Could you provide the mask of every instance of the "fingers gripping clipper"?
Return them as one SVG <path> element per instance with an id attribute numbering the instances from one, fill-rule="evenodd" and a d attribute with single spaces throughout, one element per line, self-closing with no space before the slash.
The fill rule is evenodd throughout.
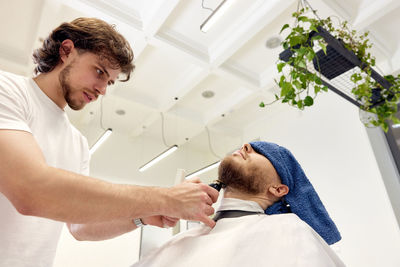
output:
<path id="1" fill-rule="evenodd" d="M 209 186 L 210 186 L 217 190 L 218 191 L 220 191 L 222 187 L 223 189 L 225 186 L 225 184 L 218 180 L 213 181 L 215 182 L 209 184 Z"/>

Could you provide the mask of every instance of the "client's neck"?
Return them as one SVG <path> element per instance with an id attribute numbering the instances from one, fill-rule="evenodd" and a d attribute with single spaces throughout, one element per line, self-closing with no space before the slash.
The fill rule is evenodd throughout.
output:
<path id="1" fill-rule="evenodd" d="M 227 198 L 235 198 L 244 200 L 253 201 L 257 203 L 265 210 L 271 205 L 275 202 L 269 199 L 265 196 L 265 193 L 253 194 L 245 193 L 241 191 L 231 188 L 226 188 L 224 193 L 224 197 Z"/>

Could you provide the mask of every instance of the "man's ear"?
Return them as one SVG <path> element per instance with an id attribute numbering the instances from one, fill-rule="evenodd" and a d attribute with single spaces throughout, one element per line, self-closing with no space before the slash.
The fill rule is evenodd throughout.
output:
<path id="1" fill-rule="evenodd" d="M 277 185 L 269 186 L 268 191 L 275 196 L 280 198 L 281 197 L 285 196 L 289 191 L 289 187 L 283 184 L 279 184 Z"/>
<path id="2" fill-rule="evenodd" d="M 70 54 L 71 54 L 71 52 L 74 48 L 74 44 L 72 40 L 68 39 L 65 39 L 61 44 L 59 50 L 60 58 L 62 62 L 65 62 Z"/>

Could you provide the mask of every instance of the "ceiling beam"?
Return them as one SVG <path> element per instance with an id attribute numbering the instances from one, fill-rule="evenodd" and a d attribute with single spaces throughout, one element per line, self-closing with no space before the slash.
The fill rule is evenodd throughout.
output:
<path id="1" fill-rule="evenodd" d="M 178 0 L 172 0 L 164 1 L 160 0 L 159 2 L 161 2 L 159 6 L 155 7 L 152 5 L 148 7 L 149 12 L 146 14 L 150 14 L 147 16 L 145 16 L 144 21 L 144 30 L 146 37 L 150 38 L 154 37 L 159 30 L 163 25 L 168 18 L 169 16 L 180 1 Z"/>
<path id="2" fill-rule="evenodd" d="M 140 13 L 136 10 L 123 5 L 121 1 L 115 2 L 111 0 L 106 1 L 92 0 L 71 0 L 65 1 L 63 3 L 75 9 L 80 6 L 84 11 L 90 10 L 89 14 L 104 16 L 105 15 L 109 17 L 125 23 L 137 29 L 138 30 L 143 31 L 143 22 Z"/>
<path id="3" fill-rule="evenodd" d="M 396 51 L 393 55 L 390 61 L 390 64 L 392 68 L 391 73 L 399 73 L 400 71 L 400 45 L 399 45 Z"/>
<path id="4" fill-rule="evenodd" d="M 322 0 L 323 3 L 327 6 L 331 8 L 337 14 L 342 18 L 345 20 L 350 21 L 352 17 L 347 8 L 345 7 L 344 7 L 335 0 Z"/>
<path id="5" fill-rule="evenodd" d="M 368 4 L 361 7 L 356 17 L 352 21 L 352 25 L 355 29 L 359 30 L 367 28 L 380 19 L 386 16 L 387 14 L 400 7 L 400 1 L 396 0 L 381 0 L 377 1 L 369 1 Z"/>
<path id="6" fill-rule="evenodd" d="M 258 1 L 249 8 L 239 21 L 238 20 L 220 36 L 220 38 L 209 48 L 211 60 L 211 64 L 213 68 L 220 66 L 222 64 L 242 47 L 247 42 L 252 38 L 267 25 L 277 18 L 290 6 L 293 4 L 294 0 L 283 1 L 275 0 L 271 1 Z"/>
<path id="7" fill-rule="evenodd" d="M 232 78 L 239 81 L 243 82 L 248 86 L 252 87 L 252 88 L 261 86 L 260 85 L 260 77 L 254 72 L 245 68 L 241 65 L 231 61 L 223 63 L 219 68 L 216 68 L 214 72 L 218 73 L 222 76 L 228 75 L 229 73 L 229 78 Z"/>
<path id="8" fill-rule="evenodd" d="M 159 46 L 163 46 L 167 45 L 167 47 L 173 48 L 178 51 L 183 52 L 197 60 L 198 64 L 204 66 L 209 64 L 210 59 L 207 47 L 201 45 L 193 41 L 186 36 L 179 33 L 170 29 L 164 29 L 155 35 L 155 40 L 149 40 L 154 42 L 154 44 Z"/>

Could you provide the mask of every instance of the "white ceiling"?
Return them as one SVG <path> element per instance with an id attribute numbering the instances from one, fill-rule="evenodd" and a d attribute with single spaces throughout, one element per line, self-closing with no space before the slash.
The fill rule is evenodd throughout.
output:
<path id="1" fill-rule="evenodd" d="M 40 45 L 39 38 L 45 38 L 51 30 L 63 22 L 82 16 L 95 16 L 115 24 L 117 29 L 130 41 L 135 53 L 136 69 L 129 82 L 117 84 L 109 88 L 102 105 L 98 102 L 79 112 L 69 111 L 71 120 L 88 138 L 90 144 L 94 143 L 101 131 L 101 125 L 106 128 L 112 127 L 115 132 L 135 138 L 145 134 L 161 141 L 161 113 L 164 113 L 164 126 L 166 138 L 170 144 L 189 144 L 200 151 L 210 151 L 205 130 L 207 126 L 212 136 L 226 137 L 226 153 L 241 144 L 244 129 L 259 119 L 271 117 L 278 112 L 284 112 L 290 107 L 277 103 L 265 110 L 258 107 L 260 101 L 269 102 L 274 99 L 276 69 L 275 65 L 282 48 L 268 49 L 265 42 L 272 37 L 279 37 L 279 29 L 286 23 L 292 23 L 291 14 L 297 8 L 297 0 L 236 0 L 225 15 L 206 33 L 201 32 L 199 27 L 212 11 L 202 8 L 202 0 L 71 0 L 67 1 L 53 0 L 0 0 L 0 68 L 29 76 L 33 68 L 31 61 L 32 50 Z M 308 0 L 322 18 L 331 14 L 349 21 L 358 30 L 370 30 L 375 54 L 379 67 L 385 74 L 398 72 L 400 68 L 400 37 L 399 26 L 400 0 L 326 0 L 322 1 Z M 204 0 L 204 6 L 214 9 L 221 0 Z M 209 99 L 202 98 L 202 91 L 211 90 L 216 94 Z M 126 115 L 117 115 L 116 110 L 124 110 Z"/>

